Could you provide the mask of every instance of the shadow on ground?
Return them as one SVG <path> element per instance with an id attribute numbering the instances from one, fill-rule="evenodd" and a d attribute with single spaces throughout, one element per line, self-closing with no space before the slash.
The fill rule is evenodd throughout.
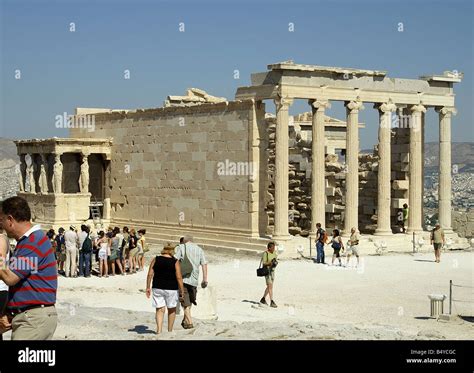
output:
<path id="1" fill-rule="evenodd" d="M 155 331 L 150 330 L 148 327 L 149 326 L 141 325 L 136 325 L 133 329 L 129 329 L 128 332 L 135 332 L 138 334 L 155 334 Z"/>
<path id="2" fill-rule="evenodd" d="M 250 303 L 252 304 L 259 305 L 260 303 L 256 301 L 248 300 L 242 300 L 242 302 Z"/>
<path id="3" fill-rule="evenodd" d="M 413 261 L 422 262 L 428 262 L 433 263 L 436 261 L 434 260 L 426 260 L 420 259 L 416 259 Z"/>

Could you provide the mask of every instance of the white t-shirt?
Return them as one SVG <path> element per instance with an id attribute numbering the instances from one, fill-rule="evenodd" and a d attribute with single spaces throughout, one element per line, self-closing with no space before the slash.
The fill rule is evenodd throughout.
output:
<path id="1" fill-rule="evenodd" d="M 8 263 L 10 250 L 10 244 L 9 240 L 6 235 L 2 234 L 0 234 L 0 240 L 3 240 L 6 245 L 6 249 L 7 251 L 5 261 L 5 263 Z M 9 290 L 9 286 L 7 285 L 2 281 L 0 281 L 0 291 L 7 291 Z"/>
<path id="2" fill-rule="evenodd" d="M 81 250 L 84 242 L 88 235 L 88 233 L 84 231 L 82 231 L 78 233 L 79 245 L 79 250 Z"/>
<path id="3" fill-rule="evenodd" d="M 66 249 L 72 250 L 73 249 L 77 249 L 78 241 L 78 236 L 76 232 L 71 230 L 70 230 L 66 232 L 65 231 L 64 238 L 65 236 L 65 241 Z"/>
<path id="4" fill-rule="evenodd" d="M 121 249 L 123 243 L 124 237 L 125 236 L 121 233 L 119 233 L 115 236 L 119 238 L 118 248 Z"/>

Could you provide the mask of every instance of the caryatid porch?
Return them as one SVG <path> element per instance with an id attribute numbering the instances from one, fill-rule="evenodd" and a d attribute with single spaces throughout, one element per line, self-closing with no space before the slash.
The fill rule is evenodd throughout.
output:
<path id="1" fill-rule="evenodd" d="M 273 238 L 278 241 L 288 239 L 288 111 L 295 99 L 306 99 L 313 112 L 312 139 L 312 183 L 311 236 L 315 238 L 317 221 L 325 227 L 325 163 L 324 114 L 331 101 L 341 101 L 345 104 L 347 116 L 346 155 L 346 196 L 343 233 L 348 235 L 352 227 L 358 227 L 359 187 L 359 144 L 358 115 L 370 102 L 379 113 L 378 142 L 379 163 L 378 176 L 377 226 L 375 235 L 391 235 L 392 182 L 391 173 L 391 130 L 394 116 L 399 116 L 395 123 L 407 123 L 410 132 L 409 161 L 409 219 L 408 232 L 422 233 L 423 229 L 422 205 L 423 201 L 423 139 L 425 111 L 431 107 L 439 112 L 440 145 L 439 202 L 439 220 L 446 232 L 451 232 L 451 157 L 450 144 L 451 115 L 455 113 L 453 84 L 461 81 L 463 74 L 446 72 L 442 75 L 425 76 L 418 79 L 387 78 L 385 71 L 294 64 L 292 61 L 268 65 L 268 72 L 252 74 L 252 86 L 237 88 L 236 99 L 253 99 L 258 102 L 268 99 L 274 100 L 276 106 L 275 203 L 274 233 Z"/>
<path id="2" fill-rule="evenodd" d="M 104 221 L 110 213 L 110 186 L 110 172 L 111 150 L 112 141 L 108 139 L 84 139 L 52 138 L 39 140 L 38 139 L 15 141 L 20 159 L 20 165 L 18 174 L 20 190 L 19 195 L 25 198 L 30 204 L 34 221 L 49 226 L 57 227 L 67 224 L 84 222 L 90 218 L 90 207 L 92 203 L 104 206 Z"/>

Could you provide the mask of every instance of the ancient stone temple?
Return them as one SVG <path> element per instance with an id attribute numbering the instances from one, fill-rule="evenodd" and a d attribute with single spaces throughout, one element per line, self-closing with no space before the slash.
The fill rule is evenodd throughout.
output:
<path id="1" fill-rule="evenodd" d="M 268 71 L 251 75 L 251 86 L 238 88 L 233 102 L 190 88 L 185 96 L 169 96 L 162 108 L 127 110 L 77 108 L 76 116 L 90 115 L 94 116 L 94 128 L 71 128 L 70 139 L 57 139 L 17 141 L 18 152 L 22 159 L 21 177 L 22 193 L 32 203 L 36 221 L 57 227 L 72 222 L 78 223 L 94 218 L 94 208 L 100 207 L 101 219 L 107 224 L 147 228 L 151 241 L 175 240 L 184 232 L 190 232 L 204 245 L 228 249 L 260 249 L 270 236 L 278 242 L 288 242 L 293 235 L 314 237 L 318 221 L 325 227 L 340 227 L 346 235 L 354 226 L 370 234 L 391 237 L 396 231 L 396 212 L 406 202 L 410 206 L 408 232 L 423 235 L 423 149 L 425 112 L 431 109 L 438 111 L 440 148 L 439 219 L 446 232 L 451 232 L 451 118 L 455 111 L 453 84 L 461 81 L 462 74 L 448 72 L 414 79 L 391 78 L 383 71 L 296 64 L 290 61 L 269 65 Z M 359 143 L 359 112 L 372 109 L 379 113 L 378 142 L 372 155 L 360 154 Z M 346 119 L 327 118 L 325 111 L 333 101 L 344 102 Z M 307 103 L 309 112 L 292 117 L 289 113 L 290 106 L 299 98 Z M 276 115 L 266 113 L 267 104 L 275 105 Z"/>
<path id="2" fill-rule="evenodd" d="M 20 196 L 26 198 L 32 208 L 33 220 L 47 227 L 57 227 L 85 221 L 89 219 L 91 205 L 105 206 L 110 200 L 110 188 L 105 187 L 109 184 L 112 141 L 108 139 L 88 138 L 78 139 L 65 139 L 53 138 L 44 140 L 23 140 L 15 142 L 20 156 Z M 110 222 L 109 209 L 105 208 L 104 222 Z"/>

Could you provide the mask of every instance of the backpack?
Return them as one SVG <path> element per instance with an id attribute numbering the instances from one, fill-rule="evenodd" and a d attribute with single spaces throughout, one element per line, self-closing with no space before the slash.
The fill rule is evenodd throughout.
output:
<path id="1" fill-rule="evenodd" d="M 321 229 L 319 240 L 320 242 L 325 243 L 326 243 L 328 238 L 327 234 L 325 230 Z"/>
<path id="2" fill-rule="evenodd" d="M 269 270 L 267 266 L 263 266 L 263 255 L 262 258 L 260 262 L 259 268 L 257 268 L 257 276 L 260 277 L 268 276 L 270 271 Z M 267 262 L 268 260 L 268 251 L 267 254 Z"/>
<path id="3" fill-rule="evenodd" d="M 85 253 L 91 253 L 93 247 L 92 242 L 89 235 L 88 234 L 84 241 L 82 245 L 82 249 L 81 250 Z"/>
<path id="4" fill-rule="evenodd" d="M 185 278 L 190 276 L 193 270 L 193 266 L 187 255 L 186 250 L 186 246 L 184 243 L 184 254 L 183 258 L 180 259 L 180 263 L 181 273 L 182 277 Z"/>
<path id="5" fill-rule="evenodd" d="M 337 249 L 335 250 L 341 249 L 341 244 L 339 240 L 335 241 L 334 239 L 332 244 L 333 245 L 331 245 L 333 249 Z"/>

